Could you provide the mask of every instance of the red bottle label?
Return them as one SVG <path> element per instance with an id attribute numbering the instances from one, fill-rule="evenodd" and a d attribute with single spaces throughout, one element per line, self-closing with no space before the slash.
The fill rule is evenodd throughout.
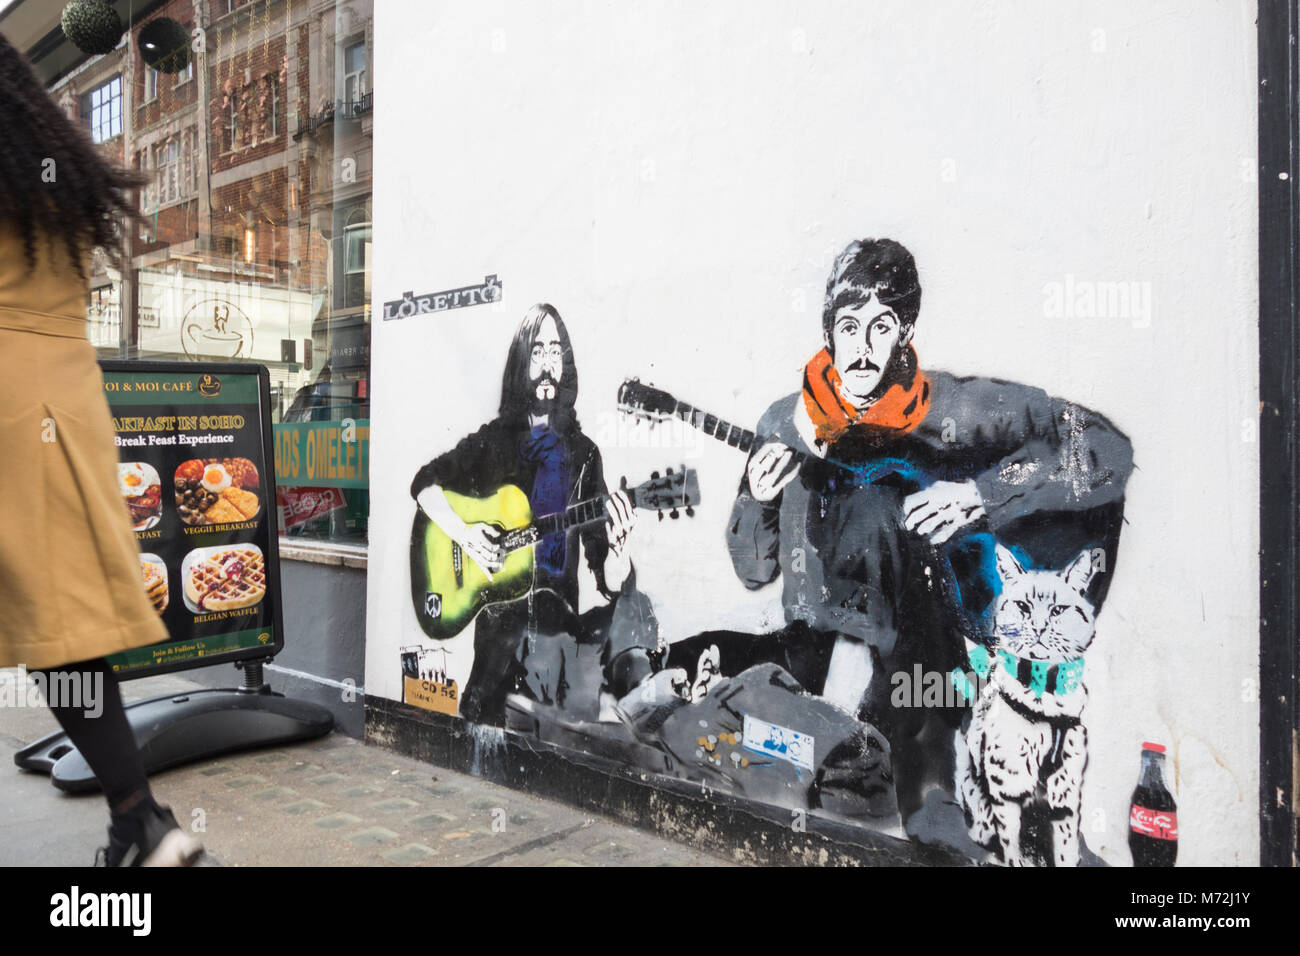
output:
<path id="1" fill-rule="evenodd" d="M 1131 807 L 1130 818 L 1130 826 L 1131 830 L 1142 835 L 1164 840 L 1177 840 L 1178 836 L 1176 811 L 1160 811 L 1148 809 L 1135 804 Z"/>

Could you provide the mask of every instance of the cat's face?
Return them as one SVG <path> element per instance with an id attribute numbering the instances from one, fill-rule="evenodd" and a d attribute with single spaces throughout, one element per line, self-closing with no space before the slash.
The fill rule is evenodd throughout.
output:
<path id="1" fill-rule="evenodd" d="M 1084 551 L 1063 571 L 1025 570 L 1010 552 L 998 543 L 996 547 L 998 572 L 1002 585 L 994 620 L 994 631 L 998 646 L 1021 658 L 1065 663 L 1081 656 L 1092 641 L 1095 631 L 1094 607 L 1084 595 L 1094 572 L 1090 552 Z"/>

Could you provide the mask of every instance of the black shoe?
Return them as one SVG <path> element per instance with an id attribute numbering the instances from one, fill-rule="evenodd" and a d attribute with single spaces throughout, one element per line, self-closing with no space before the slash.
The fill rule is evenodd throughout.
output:
<path id="1" fill-rule="evenodd" d="M 181 829 L 170 809 L 149 801 L 149 805 L 123 815 L 108 828 L 109 846 L 97 849 L 95 866 L 118 867 L 179 867 L 192 865 L 204 853 L 201 844 Z"/>

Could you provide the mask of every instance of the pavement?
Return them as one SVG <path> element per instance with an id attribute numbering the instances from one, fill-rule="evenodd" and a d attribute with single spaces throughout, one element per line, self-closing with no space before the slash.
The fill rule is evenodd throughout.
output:
<path id="1" fill-rule="evenodd" d="M 194 831 L 207 850 L 201 866 L 726 866 L 729 861 L 589 813 L 401 756 L 335 732 L 316 741 L 225 756 L 167 771 L 150 778 L 157 800 L 172 807 L 178 822 Z M 106 843 L 107 808 L 100 794 L 70 795 L 54 788 L 47 777 L 18 769 L 9 757 L 0 763 L 0 866 L 89 866 L 98 847 Z M 10 753 L 59 727 L 46 707 L 0 706 L 0 749 Z M 124 683 L 123 694 L 127 700 L 199 690 L 204 686 L 170 674 Z"/>

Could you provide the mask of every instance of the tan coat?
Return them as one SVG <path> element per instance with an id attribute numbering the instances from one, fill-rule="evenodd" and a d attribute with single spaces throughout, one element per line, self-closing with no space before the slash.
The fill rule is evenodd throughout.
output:
<path id="1" fill-rule="evenodd" d="M 86 339 L 87 282 L 78 276 L 59 244 L 37 243 L 37 269 L 29 273 L 21 239 L 6 230 L 0 233 L 0 665 L 45 668 L 90 659 L 166 640 L 166 630 L 147 597 L 130 517 L 117 487 L 117 447 L 94 351 Z"/>

